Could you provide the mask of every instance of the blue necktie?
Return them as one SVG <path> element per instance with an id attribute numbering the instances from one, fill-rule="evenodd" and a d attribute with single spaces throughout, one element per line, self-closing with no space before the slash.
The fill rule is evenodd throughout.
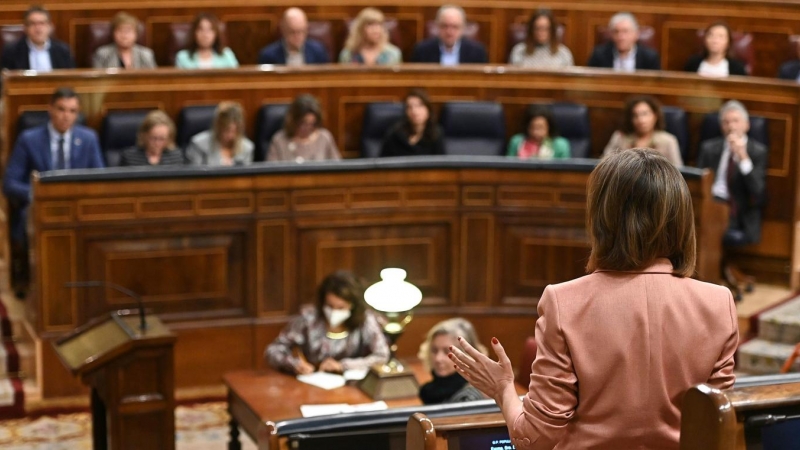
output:
<path id="1" fill-rule="evenodd" d="M 57 158 L 55 170 L 61 170 L 66 169 L 65 157 L 64 144 L 64 137 L 60 135 L 58 143 Z"/>

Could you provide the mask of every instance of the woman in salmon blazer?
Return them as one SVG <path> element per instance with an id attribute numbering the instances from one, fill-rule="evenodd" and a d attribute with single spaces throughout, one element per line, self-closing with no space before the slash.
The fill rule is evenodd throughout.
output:
<path id="1" fill-rule="evenodd" d="M 502 411 L 516 449 L 677 449 L 679 444 L 680 408 L 684 392 L 701 382 L 722 390 L 734 384 L 734 355 L 738 342 L 737 316 L 731 293 L 726 288 L 688 278 L 695 270 L 696 250 L 694 220 L 691 197 L 682 175 L 668 160 L 651 150 L 635 149 L 614 153 L 598 164 L 588 181 L 587 229 L 591 245 L 587 276 L 546 288 L 538 304 L 539 318 L 534 329 L 538 352 L 534 362 L 528 394 L 521 401 L 515 392 L 512 366 L 501 344 L 493 337 L 492 343 L 498 362 L 478 352 L 462 339 L 458 341 L 461 348 L 451 347 L 451 359 L 469 383 L 497 401 Z"/>

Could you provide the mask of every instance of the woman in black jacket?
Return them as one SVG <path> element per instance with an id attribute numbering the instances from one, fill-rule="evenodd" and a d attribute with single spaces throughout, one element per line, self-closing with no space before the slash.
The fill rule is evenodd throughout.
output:
<path id="1" fill-rule="evenodd" d="M 732 41 L 730 28 L 726 24 L 719 22 L 710 25 L 705 31 L 704 36 L 704 49 L 702 53 L 692 56 L 686 63 L 684 70 L 688 72 L 695 72 L 702 76 L 721 78 L 733 75 L 747 75 L 746 69 L 744 63 L 740 61 L 730 57 L 730 50 Z"/>
<path id="2" fill-rule="evenodd" d="M 431 155 L 444 155 L 444 146 L 441 128 L 436 124 L 431 102 L 426 92 L 420 89 L 412 89 L 406 96 L 404 101 L 405 107 L 405 113 L 402 120 L 389 129 L 382 144 L 381 157 Z"/>

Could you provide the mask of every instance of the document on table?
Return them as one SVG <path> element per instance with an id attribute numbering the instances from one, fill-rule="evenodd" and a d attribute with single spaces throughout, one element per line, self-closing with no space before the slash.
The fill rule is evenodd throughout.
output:
<path id="1" fill-rule="evenodd" d="M 310 374 L 298 375 L 297 378 L 299 381 L 319 387 L 323 389 L 330 390 L 344 386 L 349 381 L 356 381 L 361 380 L 367 375 L 367 369 L 354 369 L 345 371 L 343 375 L 323 372 L 315 372 Z"/>
<path id="2" fill-rule="evenodd" d="M 384 401 L 377 401 L 377 402 L 353 405 L 345 404 L 328 404 L 306 405 L 301 405 L 300 409 L 303 417 L 312 417 L 347 413 L 362 412 L 386 410 L 388 407 Z"/>

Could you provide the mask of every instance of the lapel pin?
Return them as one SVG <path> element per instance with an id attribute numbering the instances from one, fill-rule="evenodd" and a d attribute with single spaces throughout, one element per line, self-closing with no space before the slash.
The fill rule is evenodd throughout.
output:
<path id="1" fill-rule="evenodd" d="M 82 142 L 81 139 L 77 138 L 76 137 L 75 141 L 74 141 L 76 146 L 80 146 Z"/>

